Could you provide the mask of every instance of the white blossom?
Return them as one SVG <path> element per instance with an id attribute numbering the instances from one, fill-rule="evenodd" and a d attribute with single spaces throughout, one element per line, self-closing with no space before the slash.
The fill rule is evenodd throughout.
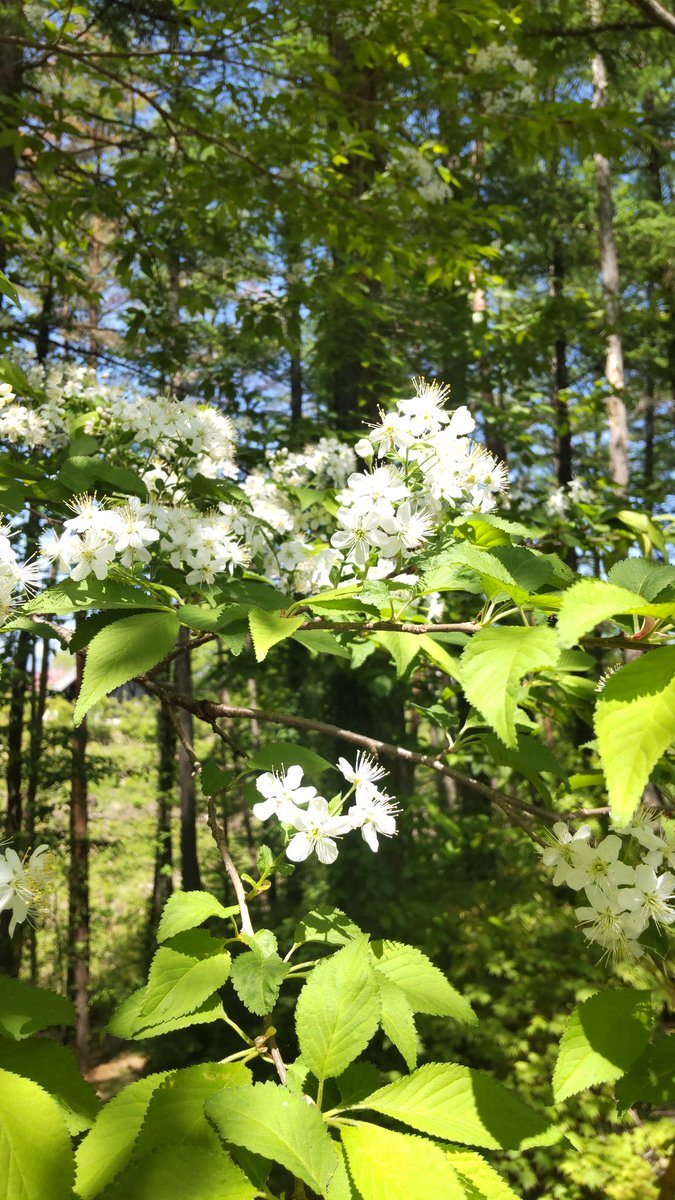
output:
<path id="1" fill-rule="evenodd" d="M 294 862 L 305 861 L 313 851 L 321 863 L 329 864 L 335 861 L 338 855 L 338 850 L 335 839 L 341 837 L 352 829 L 351 821 L 345 816 L 335 816 L 330 814 L 328 802 L 322 797 L 317 796 L 310 801 L 306 812 L 296 809 L 291 823 L 298 831 L 291 840 L 286 850 L 287 857 Z"/>

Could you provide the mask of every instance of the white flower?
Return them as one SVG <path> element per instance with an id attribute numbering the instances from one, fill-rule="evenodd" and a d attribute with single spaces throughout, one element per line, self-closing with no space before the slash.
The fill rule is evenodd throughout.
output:
<path id="1" fill-rule="evenodd" d="M 626 834 L 634 837 L 647 851 L 658 851 L 663 849 L 663 842 L 657 832 L 657 822 L 653 810 L 642 804 L 633 817 L 630 824 L 622 831 Z"/>
<path id="2" fill-rule="evenodd" d="M 264 801 L 255 804 L 252 811 L 257 818 L 263 821 L 276 814 L 281 821 L 290 822 L 295 814 L 296 806 L 305 805 L 316 796 L 316 788 L 309 786 L 302 787 L 303 769 L 297 765 L 293 765 L 279 774 L 267 772 L 260 776 L 256 782 L 256 789 L 265 797 Z"/>
<path id="3" fill-rule="evenodd" d="M 394 516 L 382 518 L 382 528 L 390 535 L 382 548 L 384 554 L 391 557 L 407 553 L 415 549 L 428 539 L 429 535 L 433 528 L 433 520 L 432 515 L 428 509 L 414 507 L 408 500 L 400 504 Z"/>
<path id="4" fill-rule="evenodd" d="M 373 445 L 377 447 L 378 457 L 383 457 L 393 449 L 402 450 L 412 447 L 416 439 L 408 420 L 397 413 L 386 413 L 380 412 L 381 423 L 370 430 L 369 439 Z"/>
<path id="5" fill-rule="evenodd" d="M 380 519 L 377 513 L 370 512 L 360 513 L 347 508 L 340 508 L 335 517 L 344 528 L 334 533 L 331 539 L 331 546 L 346 552 L 346 561 L 351 562 L 360 567 L 366 567 L 372 549 L 381 547 L 387 540 L 387 535 L 380 527 Z"/>
<path id="6" fill-rule="evenodd" d="M 621 838 L 614 834 L 610 834 L 594 848 L 586 842 L 577 842 L 572 849 L 573 864 L 567 871 L 566 882 L 573 890 L 578 890 L 590 884 L 605 885 L 608 891 L 613 886 L 634 883 L 635 869 L 618 860 L 622 844 Z"/>
<path id="7" fill-rule="evenodd" d="M 105 535 L 89 529 L 72 549 L 70 562 L 75 564 L 70 571 L 71 578 L 75 581 L 85 580 L 92 572 L 99 581 L 106 579 L 111 561 L 115 558 L 115 547 L 106 539 Z"/>
<path id="8" fill-rule="evenodd" d="M 396 834 L 396 814 L 399 810 L 397 805 L 386 795 L 375 791 L 371 794 L 363 793 L 359 794 L 357 789 L 356 802 L 348 811 L 347 815 L 353 829 L 360 828 L 363 839 L 374 853 L 379 849 L 378 835 L 390 837 Z"/>
<path id="9" fill-rule="evenodd" d="M 354 473 L 349 477 L 347 488 L 338 495 L 338 501 L 343 505 L 351 508 L 353 512 L 365 513 L 376 512 L 380 516 L 393 514 L 393 505 L 409 496 L 410 492 L 403 479 L 392 466 L 384 465 L 369 473 Z"/>
<path id="10" fill-rule="evenodd" d="M 436 431 L 440 426 L 449 423 L 450 417 L 443 407 L 445 400 L 449 397 L 450 390 L 448 386 L 434 382 L 430 384 L 422 379 L 413 379 L 413 383 L 416 393 L 415 397 L 397 402 L 397 406 L 401 414 L 409 420 L 411 430 L 418 437 L 429 431 Z"/>
<path id="11" fill-rule="evenodd" d="M 8 934 L 13 935 L 16 925 L 33 916 L 39 909 L 39 903 L 42 893 L 42 880 L 46 866 L 45 856 L 50 852 L 46 845 L 40 845 L 30 856 L 27 862 L 21 860 L 14 849 L 8 848 L 4 855 L 0 855 L 0 911 L 11 910 L 12 914 Z"/>
<path id="12" fill-rule="evenodd" d="M 588 906 L 577 908 L 575 914 L 580 924 L 586 927 L 582 930 L 588 941 L 599 944 L 605 951 L 607 956 L 613 960 L 622 957 L 640 957 L 643 951 L 637 939 L 641 930 L 635 920 L 633 914 L 623 911 L 621 902 L 615 891 L 611 894 L 596 885 L 591 884 L 586 887 L 586 895 L 589 901 Z"/>
<path id="13" fill-rule="evenodd" d="M 374 449 L 371 441 L 367 438 L 361 438 L 354 444 L 354 452 L 360 457 L 367 459 L 372 458 L 374 453 Z"/>
<path id="14" fill-rule="evenodd" d="M 671 903 L 675 890 L 675 876 L 669 871 L 658 877 L 652 866 L 642 863 L 635 868 L 635 887 L 621 888 L 619 895 L 625 909 L 629 910 L 641 923 L 644 929 L 651 918 L 657 924 L 672 924 L 675 920 L 675 909 Z"/>
<path id="15" fill-rule="evenodd" d="M 357 800 L 378 794 L 377 781 L 385 777 L 388 773 L 381 765 L 377 764 L 373 758 L 364 752 L 358 752 L 354 768 L 344 757 L 339 757 L 337 765 L 339 771 L 347 781 L 355 786 Z"/>
<path id="16" fill-rule="evenodd" d="M 575 843 L 587 842 L 591 835 L 590 826 L 584 825 L 573 834 L 564 822 L 556 822 L 553 826 L 552 832 L 546 834 L 552 844 L 542 851 L 542 860 L 545 866 L 556 868 L 553 880 L 554 887 L 567 882 L 567 873 L 574 865 L 574 853 Z"/>
<path id="17" fill-rule="evenodd" d="M 351 831 L 352 825 L 348 817 L 330 815 L 328 802 L 324 798 L 317 796 L 309 802 L 307 813 L 296 809 L 292 823 L 298 831 L 291 840 L 286 850 L 287 857 L 294 862 L 305 861 L 314 850 L 320 862 L 330 864 L 336 860 L 338 853 L 337 846 L 334 839 Z"/>

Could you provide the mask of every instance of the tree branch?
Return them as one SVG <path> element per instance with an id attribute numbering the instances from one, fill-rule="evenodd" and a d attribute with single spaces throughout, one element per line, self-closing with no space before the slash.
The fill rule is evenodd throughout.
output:
<path id="1" fill-rule="evenodd" d="M 658 2 L 660 0 L 631 0 L 631 3 L 648 17 L 651 23 L 665 29 L 670 33 L 675 34 L 675 15 Z"/>

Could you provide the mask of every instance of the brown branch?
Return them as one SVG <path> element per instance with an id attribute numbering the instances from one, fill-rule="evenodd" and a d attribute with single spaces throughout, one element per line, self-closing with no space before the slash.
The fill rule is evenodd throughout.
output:
<path id="1" fill-rule="evenodd" d="M 631 0 L 631 3 L 648 17 L 651 23 L 665 29 L 670 33 L 675 34 L 675 15 L 669 10 L 659 3 L 659 0 Z"/>
<path id="2" fill-rule="evenodd" d="M 332 622 L 324 618 L 315 618 L 302 625 L 297 632 L 306 632 L 314 630 L 329 630 L 336 633 L 349 632 L 393 631 L 420 635 L 433 633 L 462 632 L 470 634 L 477 632 L 483 627 L 473 622 L 444 623 L 432 623 L 402 622 L 394 620 L 378 620 L 362 622 Z"/>

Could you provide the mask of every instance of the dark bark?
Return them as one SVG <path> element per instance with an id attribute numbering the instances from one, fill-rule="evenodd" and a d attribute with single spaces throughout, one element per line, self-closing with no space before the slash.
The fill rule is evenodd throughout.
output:
<path id="1" fill-rule="evenodd" d="M 173 890 L 172 813 L 174 792 L 176 780 L 176 753 L 177 741 L 175 729 L 166 705 L 161 703 L 157 713 L 158 768 L 157 773 L 157 824 L 153 886 L 151 898 L 148 943 L 149 954 L 153 952 L 155 935 L 163 909 Z"/>
<path id="2" fill-rule="evenodd" d="M 185 891 L 202 889 L 202 885 L 197 852 L 196 824 L 197 816 L 196 788 L 191 764 L 184 747 L 181 743 L 178 748 L 180 806 L 180 839 L 182 887 Z M 193 687 L 191 653 L 187 648 L 176 660 L 175 673 L 177 691 L 184 695 L 192 697 Z M 194 739 L 193 715 L 181 709 L 178 716 L 183 735 L 187 742 L 192 746 Z M 185 645 L 189 640 L 189 630 L 184 626 L 180 630 L 179 641 Z"/>
<path id="3" fill-rule="evenodd" d="M 76 1007 L 76 1021 L 73 1038 L 76 1055 L 81 1069 L 85 1070 L 89 1061 L 90 1024 L 89 1019 L 90 923 L 89 896 L 89 848 L 87 770 L 86 753 L 88 735 L 86 719 L 74 729 L 71 744 L 70 843 L 68 992 Z M 81 686 L 85 656 L 79 652 L 76 656 L 77 683 L 78 695 Z"/>
<path id="4" fill-rule="evenodd" d="M 6 41 L 0 41 L 0 133 L 15 134 L 20 124 L 18 102 L 21 94 L 23 78 L 23 50 L 10 40 Z M 0 206 L 5 208 L 13 189 L 18 164 L 13 140 L 0 141 Z M 20 36 L 23 20 L 22 0 L 3 0 L 0 12 L 4 32 L 8 35 Z M 0 271 L 5 269 L 9 252 L 4 238 L 0 232 Z"/>
<path id="5" fill-rule="evenodd" d="M 14 659 L 8 718 L 6 783 L 7 793 L 6 835 L 10 838 L 15 837 L 21 830 L 23 811 L 23 756 L 22 749 L 25 714 L 25 703 L 28 680 L 27 668 L 31 645 L 31 634 L 23 629 L 19 634 Z"/>
<path id="6" fill-rule="evenodd" d="M 559 486 L 566 486 L 573 478 L 571 424 L 569 406 L 565 393 L 569 385 L 569 376 L 567 363 L 567 340 L 565 326 L 560 314 L 563 299 L 565 270 L 562 245 L 558 239 L 554 239 L 551 257 L 551 293 L 554 303 L 556 327 L 553 356 L 552 373 L 552 395 L 554 414 L 556 446 L 556 461 L 557 481 Z"/>
<path id="7" fill-rule="evenodd" d="M 40 763 L 42 750 L 50 652 L 50 640 L 45 638 L 41 640 L 40 674 L 36 688 L 34 671 L 32 681 L 32 694 L 28 776 L 26 792 L 26 832 L 29 847 L 35 848 L 36 842 L 36 807 L 40 776 Z M 31 925 L 27 934 L 29 949 L 31 983 L 38 983 L 37 943 L 36 930 Z"/>

